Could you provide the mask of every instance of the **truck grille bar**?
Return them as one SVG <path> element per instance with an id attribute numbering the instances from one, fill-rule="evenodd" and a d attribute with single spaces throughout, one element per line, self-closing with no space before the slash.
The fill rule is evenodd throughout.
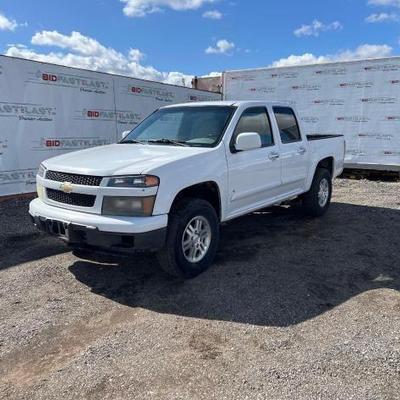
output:
<path id="1" fill-rule="evenodd" d="M 46 192 L 48 199 L 57 202 L 70 205 L 84 207 L 93 207 L 96 199 L 96 195 L 90 195 L 78 193 L 64 193 L 64 192 L 48 188 L 47 187 Z"/>
<path id="2" fill-rule="evenodd" d="M 100 176 L 82 175 L 66 173 L 55 171 L 48 170 L 45 177 L 46 179 L 59 182 L 69 182 L 73 184 L 83 185 L 88 186 L 100 186 L 102 179 Z"/>

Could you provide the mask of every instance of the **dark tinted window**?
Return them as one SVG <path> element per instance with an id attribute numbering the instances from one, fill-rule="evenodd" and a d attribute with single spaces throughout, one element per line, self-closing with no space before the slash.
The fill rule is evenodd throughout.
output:
<path id="1" fill-rule="evenodd" d="M 255 108 L 250 108 L 244 111 L 236 127 L 234 134 L 234 141 L 240 133 L 249 132 L 254 132 L 258 133 L 261 137 L 263 147 L 270 146 L 274 144 L 272 132 L 268 115 L 266 109 L 262 107 L 253 107 Z"/>
<path id="2" fill-rule="evenodd" d="M 282 143 L 288 143 L 300 141 L 302 140 L 298 124 L 294 113 L 292 109 L 288 107 L 274 107 L 273 109 L 277 122 L 281 137 Z"/>

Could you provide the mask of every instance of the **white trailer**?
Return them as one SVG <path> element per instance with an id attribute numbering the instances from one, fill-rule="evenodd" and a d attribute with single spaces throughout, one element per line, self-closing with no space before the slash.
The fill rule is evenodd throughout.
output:
<path id="1" fill-rule="evenodd" d="M 0 196 L 23 193 L 34 192 L 36 172 L 40 162 L 53 156 L 90 147 L 113 143 L 120 139 L 122 132 L 133 127 L 158 108 L 169 104 L 198 101 L 221 100 L 220 94 L 183 87 L 103 73 L 72 68 L 4 56 L 0 56 Z"/>
<path id="2" fill-rule="evenodd" d="M 225 100 L 259 100 L 280 101 L 287 100 L 298 108 L 306 134 L 343 134 L 346 138 L 346 149 L 345 168 L 391 171 L 400 171 L 400 57 L 389 58 L 291 67 L 230 71 L 223 73 L 223 96 Z"/>

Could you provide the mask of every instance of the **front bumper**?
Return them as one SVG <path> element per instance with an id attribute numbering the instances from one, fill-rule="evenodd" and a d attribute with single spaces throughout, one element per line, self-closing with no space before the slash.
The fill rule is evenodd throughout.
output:
<path id="1" fill-rule="evenodd" d="M 135 250 L 157 250 L 163 247 L 165 242 L 168 219 L 167 215 L 148 217 L 112 217 L 79 212 L 52 206 L 44 203 L 39 199 L 35 199 L 30 203 L 29 210 L 33 223 L 41 230 L 59 237 L 71 245 L 77 247 L 88 247 L 105 249 L 117 252 L 127 252 Z"/>

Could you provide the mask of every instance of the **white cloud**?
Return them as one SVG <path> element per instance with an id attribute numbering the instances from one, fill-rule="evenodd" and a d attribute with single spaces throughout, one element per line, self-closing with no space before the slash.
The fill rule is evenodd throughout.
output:
<path id="1" fill-rule="evenodd" d="M 216 10 L 209 10 L 211 11 L 207 11 L 202 14 L 203 18 L 212 19 L 217 20 L 222 19 L 223 15 L 220 11 Z"/>
<path id="2" fill-rule="evenodd" d="M 231 51 L 235 48 L 235 44 L 225 39 L 221 39 L 223 40 L 218 40 L 215 47 L 209 46 L 205 51 L 206 54 L 230 54 Z"/>
<path id="3" fill-rule="evenodd" d="M 145 54 L 143 53 L 138 49 L 130 49 L 129 52 L 129 59 L 133 61 L 138 62 L 142 61 L 145 57 Z"/>
<path id="4" fill-rule="evenodd" d="M 368 3 L 368 4 L 376 6 L 385 6 L 396 7 L 400 8 L 400 0 L 369 0 Z"/>
<path id="5" fill-rule="evenodd" d="M 95 39 L 85 36 L 78 32 L 73 32 L 69 35 L 65 35 L 55 31 L 43 31 L 37 33 L 32 37 L 31 41 L 33 45 L 58 47 L 60 51 L 40 52 L 22 45 L 10 45 L 5 54 L 9 56 L 19 57 L 39 61 L 80 68 L 123 75 L 181 85 L 182 84 L 190 85 L 192 76 L 177 72 L 161 72 L 151 66 L 146 66 L 141 63 L 145 56 L 139 49 L 130 49 L 127 54 L 122 53 L 112 48 L 105 47 Z"/>
<path id="6" fill-rule="evenodd" d="M 391 22 L 395 22 L 399 21 L 399 15 L 395 13 L 376 13 L 369 15 L 365 20 L 366 22 L 371 23 L 376 23 Z"/>
<path id="7" fill-rule="evenodd" d="M 199 76 L 202 78 L 210 78 L 221 77 L 222 75 L 222 73 L 220 72 L 215 71 L 211 72 L 205 75 Z"/>
<path id="8" fill-rule="evenodd" d="M 334 57 L 338 61 L 346 61 L 363 59 L 376 58 L 388 57 L 392 54 L 393 48 L 387 45 L 375 45 L 365 44 L 360 46 L 354 50 L 346 50 L 339 53 Z"/>
<path id="9" fill-rule="evenodd" d="M 10 19 L 0 12 L 0 30 L 6 31 L 5 30 L 13 31 L 20 25 L 14 19 Z"/>
<path id="10" fill-rule="evenodd" d="M 286 58 L 283 58 L 274 62 L 269 66 L 273 67 L 283 67 L 299 65 L 319 64 L 328 62 L 349 61 L 362 59 L 386 57 L 391 55 L 393 50 L 389 45 L 376 45 L 364 44 L 353 50 L 345 50 L 332 55 L 328 55 L 316 56 L 311 53 L 306 53 L 302 55 L 292 55 Z"/>
<path id="11" fill-rule="evenodd" d="M 83 35 L 79 32 L 73 31 L 70 36 L 62 34 L 57 31 L 41 31 L 43 32 L 38 32 L 31 38 L 31 43 L 35 45 L 48 46 L 55 46 L 64 49 L 68 49 L 83 55 L 99 56 L 105 53 L 109 53 L 111 49 L 108 49 L 102 45 L 96 40 L 92 38 Z"/>
<path id="12" fill-rule="evenodd" d="M 163 9 L 168 8 L 172 9 L 176 11 L 195 10 L 199 8 L 208 3 L 212 3 L 216 0 L 119 0 L 125 4 L 123 10 L 124 14 L 129 17 L 143 17 L 149 14 L 162 11 Z"/>
<path id="13" fill-rule="evenodd" d="M 313 36 L 317 37 L 319 36 L 321 32 L 332 31 L 337 31 L 343 29 L 343 25 L 338 21 L 335 21 L 329 24 L 325 24 L 317 20 L 315 20 L 309 25 L 303 25 L 299 28 L 294 31 L 294 33 L 297 37 L 306 36 Z"/>
<path id="14" fill-rule="evenodd" d="M 317 64 L 321 63 L 328 62 L 328 61 L 325 56 L 321 56 L 317 57 L 311 53 L 306 53 L 302 55 L 291 55 L 287 58 L 283 58 L 273 62 L 270 66 L 273 67 L 282 67 L 302 65 Z"/>

